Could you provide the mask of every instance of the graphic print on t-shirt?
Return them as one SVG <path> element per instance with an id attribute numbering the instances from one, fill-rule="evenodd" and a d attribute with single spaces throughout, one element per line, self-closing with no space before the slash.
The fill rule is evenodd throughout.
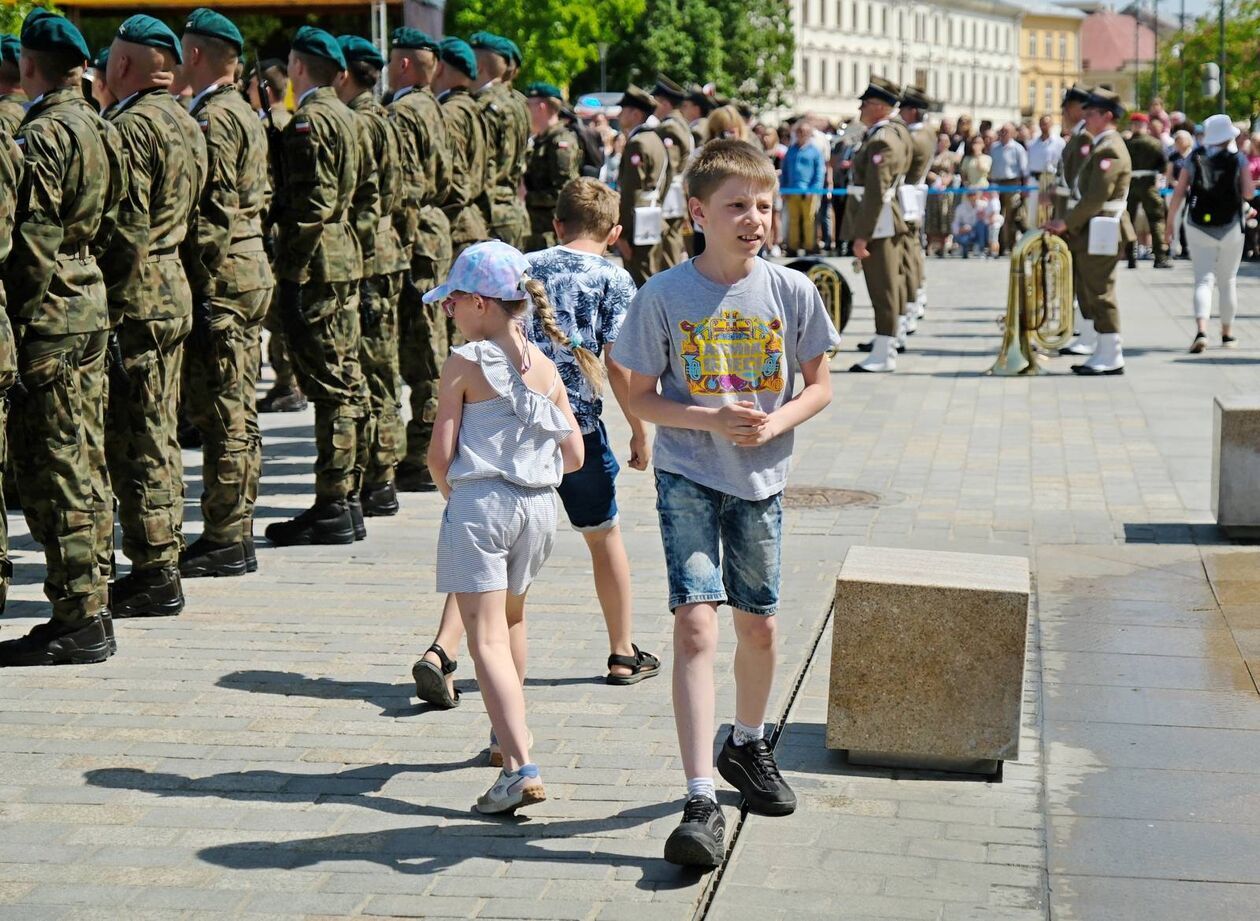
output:
<path id="1" fill-rule="evenodd" d="M 681 345 L 681 356 L 691 394 L 707 394 L 781 392 L 785 385 L 782 366 L 783 362 L 782 320 L 745 316 L 736 310 L 723 310 L 720 315 L 709 317 L 699 322 L 681 321 L 678 327 L 687 335 Z"/>

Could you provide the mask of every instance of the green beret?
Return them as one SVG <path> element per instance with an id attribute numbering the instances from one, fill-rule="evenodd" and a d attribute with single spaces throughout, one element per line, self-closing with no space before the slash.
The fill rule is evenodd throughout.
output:
<path id="1" fill-rule="evenodd" d="M 297 30 L 292 43 L 292 49 L 297 52 L 326 59 L 336 64 L 343 71 L 346 67 L 346 59 L 341 47 L 333 36 L 325 30 L 310 26 L 303 26 Z"/>
<path id="2" fill-rule="evenodd" d="M 439 51 L 439 43 L 426 33 L 418 29 L 410 27 L 399 27 L 392 32 L 392 47 L 399 49 L 426 50 L 436 53 Z"/>
<path id="3" fill-rule="evenodd" d="M 19 39 L 15 36 L 6 34 L 0 36 L 0 63 L 7 63 L 16 64 L 20 55 L 21 44 Z"/>
<path id="4" fill-rule="evenodd" d="M 512 39 L 503 38 L 510 52 L 510 56 L 515 65 L 519 67 L 523 64 L 523 55 L 521 49 Z"/>
<path id="5" fill-rule="evenodd" d="M 106 70 L 110 53 L 110 46 L 107 45 L 101 48 L 94 59 L 90 63 L 91 67 L 103 73 Z"/>
<path id="6" fill-rule="evenodd" d="M 377 47 L 370 41 L 363 37 L 355 35 L 340 35 L 337 40 L 342 50 L 347 63 L 364 62 L 379 69 L 385 67 L 385 60 Z"/>
<path id="7" fill-rule="evenodd" d="M 443 62 L 458 69 L 471 79 L 476 79 L 478 74 L 475 56 L 470 46 L 464 40 L 454 37 L 445 37 L 439 44 L 439 56 Z"/>
<path id="8" fill-rule="evenodd" d="M 563 102 L 565 101 L 562 91 L 557 87 L 551 84 L 543 82 L 536 82 L 531 84 L 527 87 L 525 95 L 531 98 L 553 98 Z"/>
<path id="9" fill-rule="evenodd" d="M 158 19 L 144 14 L 136 14 L 127 19 L 120 25 L 116 34 L 116 38 L 127 42 L 171 52 L 174 56 L 177 63 L 182 63 L 182 45 L 171 29 Z"/>
<path id="10" fill-rule="evenodd" d="M 512 48 L 507 39 L 489 32 L 481 31 L 473 34 L 468 41 L 473 50 L 487 50 L 499 55 L 506 61 L 511 63 L 513 59 Z"/>
<path id="11" fill-rule="evenodd" d="M 91 55 L 84 39 L 78 28 L 67 19 L 37 7 L 26 18 L 23 23 L 20 40 L 23 47 L 36 51 L 65 52 L 80 53 L 85 63 Z"/>
<path id="12" fill-rule="evenodd" d="M 200 35 L 219 40 L 234 47 L 238 54 L 242 52 L 244 47 L 243 37 L 237 26 L 230 19 L 215 11 L 204 7 L 194 10 L 189 16 L 184 27 L 184 32 Z"/>

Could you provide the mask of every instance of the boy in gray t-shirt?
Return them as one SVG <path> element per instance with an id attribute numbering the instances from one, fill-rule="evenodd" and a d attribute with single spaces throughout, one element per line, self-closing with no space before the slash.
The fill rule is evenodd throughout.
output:
<path id="1" fill-rule="evenodd" d="M 712 665 L 717 645 L 716 606 L 731 605 L 737 637 L 737 705 L 734 727 L 716 763 L 723 777 L 742 793 L 751 812 L 783 816 L 795 810 L 795 796 L 780 775 L 764 734 L 764 721 L 775 670 L 775 616 L 779 591 L 782 497 L 791 456 L 793 429 L 825 408 L 832 398 L 827 352 L 840 341 L 817 292 L 804 275 L 761 260 L 757 254 L 769 238 L 776 179 L 766 154 L 744 142 L 722 140 L 708 143 L 686 172 L 691 216 L 706 231 L 706 249 L 700 256 L 652 278 L 641 288 L 630 309 L 616 346 L 617 362 L 631 372 L 629 409 L 657 427 L 654 454 L 659 516 L 667 566 L 671 610 L 675 613 L 674 706 L 688 793 L 682 822 L 665 844 L 667 861 L 712 868 L 723 858 L 725 827 L 713 782 L 714 680 Z M 806 386 L 793 395 L 797 372 Z"/>

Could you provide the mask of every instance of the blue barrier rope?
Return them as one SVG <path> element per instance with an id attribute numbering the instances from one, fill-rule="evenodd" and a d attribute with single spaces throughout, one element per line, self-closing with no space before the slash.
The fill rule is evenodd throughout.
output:
<path id="1" fill-rule="evenodd" d="M 960 195 L 972 193 L 1005 193 L 1039 192 L 1041 187 L 1034 185 L 994 185 L 982 187 L 954 187 L 942 189 L 932 188 L 927 189 L 927 195 Z M 779 190 L 781 195 L 814 195 L 836 197 L 844 197 L 849 194 L 847 188 L 828 189 L 824 188 L 784 188 Z M 1159 190 L 1160 196 L 1170 197 L 1174 190 L 1170 187 Z"/>

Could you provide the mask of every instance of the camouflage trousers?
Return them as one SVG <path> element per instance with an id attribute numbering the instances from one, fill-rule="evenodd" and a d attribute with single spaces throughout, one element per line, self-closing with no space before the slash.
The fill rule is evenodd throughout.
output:
<path id="1" fill-rule="evenodd" d="M 527 236 L 527 223 L 523 220 L 513 220 L 509 222 L 495 223 L 491 229 L 491 236 L 518 249 L 523 249 Z"/>
<path id="2" fill-rule="evenodd" d="M 6 315 L 0 315 L 0 502 L 4 501 L 6 487 L 12 488 L 13 478 L 8 448 L 9 407 L 12 395 L 9 391 L 16 379 L 17 355 L 13 334 Z M 7 513 L 0 515 L 0 614 L 4 610 L 12 574 L 12 566 L 9 556 Z M 0 312 L 6 307 L 4 288 L 0 283 Z"/>
<path id="3" fill-rule="evenodd" d="M 256 389 L 261 353 L 260 330 L 271 299 L 271 287 L 212 299 L 209 330 L 195 329 L 186 342 L 182 396 L 187 417 L 203 435 L 203 490 L 201 500 L 205 539 L 221 544 L 237 544 L 252 536 L 252 522 L 262 464 L 261 441 L 256 400 Z"/>
<path id="4" fill-rule="evenodd" d="M 262 326 L 269 334 L 268 339 L 267 358 L 275 377 L 275 386 L 282 388 L 291 388 L 295 381 L 293 366 L 285 339 L 284 328 L 277 299 L 273 298 L 271 304 L 265 313 Z"/>
<path id="5" fill-rule="evenodd" d="M 423 304 L 421 294 L 439 284 L 440 277 L 417 277 L 413 266 L 411 283 L 404 283 L 399 307 L 400 321 L 400 369 L 402 377 L 410 389 L 411 417 L 406 426 L 406 448 L 404 464 L 427 473 L 427 453 L 436 416 L 438 385 L 442 366 L 450 348 L 447 318 L 440 303 Z"/>
<path id="6" fill-rule="evenodd" d="M 17 353 L 25 393 L 12 406 L 15 440 L 20 448 L 15 454 L 15 465 L 25 518 L 35 541 L 43 546 L 46 560 L 45 594 L 52 604 L 53 619 L 74 624 L 93 618 L 105 607 L 112 545 L 113 511 L 105 460 L 104 423 L 106 393 L 105 368 L 108 333 L 103 332 L 54 336 L 27 332 Z"/>
<path id="7" fill-rule="evenodd" d="M 368 395 L 360 358 L 360 335 L 357 282 L 313 282 L 302 286 L 300 309 L 284 315 L 284 330 L 299 385 L 315 408 L 315 436 L 317 451 L 315 466 L 317 500 L 342 500 L 361 488 L 367 452 L 372 437 Z"/>
<path id="8" fill-rule="evenodd" d="M 396 465 L 403 459 L 405 434 L 402 419 L 399 356 L 398 308 L 405 274 L 400 272 L 367 279 L 360 283 L 359 313 L 361 336 L 360 356 L 370 402 L 373 436 L 367 450 L 363 481 L 370 486 L 394 481 Z"/>
<path id="9" fill-rule="evenodd" d="M 178 396 L 184 353 L 182 346 L 191 329 L 191 316 L 142 320 L 125 316 L 115 330 L 121 350 L 122 368 L 111 371 L 105 444 L 111 486 L 117 500 L 123 551 L 137 571 L 176 565 L 184 543 L 182 534 L 184 491 L 182 460 L 177 437 Z"/>

